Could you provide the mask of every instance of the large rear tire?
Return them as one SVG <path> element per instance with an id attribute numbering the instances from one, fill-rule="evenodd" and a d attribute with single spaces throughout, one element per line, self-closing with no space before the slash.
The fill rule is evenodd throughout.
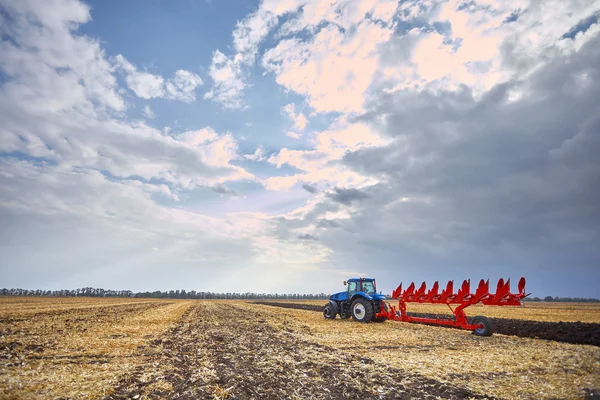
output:
<path id="1" fill-rule="evenodd" d="M 323 312 L 323 314 L 326 319 L 334 319 L 336 318 L 336 314 L 334 309 L 331 303 L 329 303 L 324 307 Z"/>
<path id="2" fill-rule="evenodd" d="M 367 323 L 371 321 L 374 315 L 373 311 L 373 307 L 371 302 L 361 297 L 360 297 L 353 301 L 351 308 L 352 316 L 355 322 L 360 322 Z"/>
<path id="3" fill-rule="evenodd" d="M 372 318 L 372 322 L 374 322 L 381 323 L 386 321 L 388 319 L 385 317 L 375 317 L 375 316 L 379 311 L 380 313 L 380 308 L 375 304 L 373 305 L 374 311 L 374 317 Z M 388 311 L 387 303 L 383 302 L 383 307 L 385 312 L 389 312 Z"/>
<path id="4" fill-rule="evenodd" d="M 492 336 L 494 330 L 493 325 L 490 319 L 484 316 L 476 316 L 471 319 L 471 324 L 475 325 L 477 324 L 482 325 L 473 331 L 473 334 L 479 336 Z"/>

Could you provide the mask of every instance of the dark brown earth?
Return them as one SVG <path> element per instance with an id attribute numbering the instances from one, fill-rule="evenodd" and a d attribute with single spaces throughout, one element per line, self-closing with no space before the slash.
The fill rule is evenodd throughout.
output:
<path id="1" fill-rule="evenodd" d="M 294 334 L 294 327 L 290 325 L 284 329 L 278 329 L 268 324 L 260 314 L 232 305 L 214 305 L 205 303 L 194 306 L 186 313 L 177 325 L 143 351 L 148 359 L 147 363 L 133 374 L 122 379 L 108 399 L 135 398 L 156 398 L 199 399 L 217 398 L 240 399 L 415 399 L 445 398 L 449 399 L 486 398 L 462 388 L 453 386 L 413 373 L 398 370 L 369 359 L 307 341 Z"/>
<path id="2" fill-rule="evenodd" d="M 568 322 L 548 322 L 524 320 L 496 318 L 491 318 L 496 333 L 521 337 L 534 338 L 576 344 L 584 344 L 600 346 L 600 324 L 596 323 Z M 279 302 L 256 302 L 254 303 L 287 308 L 299 309 L 322 312 L 323 306 L 312 304 L 289 303 Z M 426 318 L 447 318 L 447 315 L 443 315 L 423 313 L 412 313 L 407 313 L 412 316 Z"/>

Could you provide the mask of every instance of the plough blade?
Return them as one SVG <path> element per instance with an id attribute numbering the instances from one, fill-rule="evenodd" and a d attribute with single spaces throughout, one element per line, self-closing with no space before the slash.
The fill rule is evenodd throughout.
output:
<path id="1" fill-rule="evenodd" d="M 443 291 L 439 294 L 439 283 L 437 280 L 431 289 L 427 291 L 426 281 L 422 283 L 417 291 L 413 281 L 404 291 L 401 283 L 397 289 L 393 291 L 392 298 L 401 300 L 405 302 L 431 303 L 452 304 L 474 304 L 480 302 L 487 305 L 520 305 L 520 300 L 526 297 L 525 290 L 526 278 L 521 278 L 518 285 L 519 293 L 510 293 L 510 278 L 506 281 L 500 277 L 494 294 L 489 292 L 489 280 L 480 280 L 475 293 L 471 293 L 471 280 L 464 280 L 459 290 L 455 294 L 453 290 L 453 281 L 449 281 Z"/>
<path id="2" fill-rule="evenodd" d="M 397 299 L 401 296 L 402 292 L 402 282 L 398 287 L 398 288 L 393 291 L 392 294 L 392 299 Z"/>

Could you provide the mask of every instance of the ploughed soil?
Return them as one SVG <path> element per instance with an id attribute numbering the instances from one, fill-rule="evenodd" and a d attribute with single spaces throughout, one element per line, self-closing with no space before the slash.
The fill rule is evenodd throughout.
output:
<path id="1" fill-rule="evenodd" d="M 190 308 L 177 325 L 149 345 L 144 351 L 148 359 L 146 365 L 130 375 L 123 377 L 106 399 L 136 398 L 219 399 L 383 399 L 443 399 L 487 398 L 466 389 L 440 382 L 415 373 L 398 370 L 370 359 L 308 341 L 295 334 L 293 325 L 278 328 L 268 324 L 264 315 L 232 304 L 201 303 Z"/>
<path id="2" fill-rule="evenodd" d="M 585 344 L 589 345 L 600 346 L 600 324 L 596 323 L 568 322 L 549 322 L 511 319 L 497 318 L 490 318 L 493 324 L 495 333 L 514 336 L 541 339 L 576 344 Z M 254 303 L 286 308 L 299 309 L 322 312 L 323 306 L 312 304 L 289 303 L 283 302 L 261 301 Z M 423 313 L 417 313 L 409 312 L 408 314 L 415 317 L 430 318 L 449 318 L 449 315 L 442 315 Z"/>

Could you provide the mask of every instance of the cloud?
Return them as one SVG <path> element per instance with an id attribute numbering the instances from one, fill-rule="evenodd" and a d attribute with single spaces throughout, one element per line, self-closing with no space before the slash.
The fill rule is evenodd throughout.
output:
<path id="1" fill-rule="evenodd" d="M 303 136 L 300 134 L 292 131 L 288 131 L 285 135 L 294 139 L 299 139 Z"/>
<path id="2" fill-rule="evenodd" d="M 326 192 L 326 197 L 330 198 L 334 201 L 346 205 L 350 205 L 352 202 L 370 197 L 366 193 L 360 190 L 352 188 L 348 189 L 335 187 L 332 192 Z"/>
<path id="3" fill-rule="evenodd" d="M 172 78 L 171 78 L 166 82 L 165 87 L 167 95 L 167 99 L 171 99 L 183 101 L 188 103 L 196 100 L 195 91 L 197 87 L 203 85 L 202 79 L 197 75 L 185 70 L 177 70 Z"/>
<path id="4" fill-rule="evenodd" d="M 149 105 L 146 105 L 143 110 L 142 112 L 144 116 L 150 119 L 154 119 L 156 116 L 154 112 L 152 110 Z"/>
<path id="5" fill-rule="evenodd" d="M 64 1 L 56 4 L 54 19 L 40 13 L 49 11 L 26 2 L 6 7 L 13 17 L 2 27 L 11 40 L 3 41 L 0 65 L 7 79 L 1 86 L 0 114 L 3 120 L 2 135 L 7 138 L 0 146 L 0 152 L 17 153 L 24 157 L 34 157 L 72 171 L 91 170 L 100 171 L 112 179 L 123 180 L 140 180 L 146 184 L 169 185 L 175 188 L 190 188 L 234 180 L 255 178 L 240 167 L 232 165 L 231 161 L 237 158 L 237 144 L 229 133 L 218 134 L 211 128 L 170 136 L 142 122 L 129 122 L 114 115 L 110 111 L 124 112 L 126 106 L 120 96 L 112 65 L 108 61 L 98 43 L 88 37 L 74 33 L 78 22 L 87 20 L 87 9 L 77 2 Z M 199 81 L 192 75 L 178 71 L 173 79 L 168 81 L 173 87 L 165 86 L 165 96 L 185 98 Z M 116 57 L 125 72 L 135 75 L 135 70 L 124 57 Z M 151 86 L 137 89 L 152 97 Z"/>
<path id="6" fill-rule="evenodd" d="M 322 58 L 313 56 L 322 44 L 340 43 L 353 37 L 335 26 L 314 27 L 315 36 L 286 37 L 304 29 L 299 21 L 287 23 L 280 42 L 264 54 L 263 63 L 282 86 L 306 97 L 318 112 L 337 111 L 361 115 L 341 118 L 327 130 L 315 133 L 312 150 L 282 149 L 268 159 L 275 166 L 291 165 L 301 172 L 265 180 L 270 190 L 288 190 L 299 182 L 324 183 L 334 186 L 292 213 L 285 223 L 288 229 L 301 230 L 320 229 L 319 243 L 331 251 L 331 262 L 356 269 L 360 263 L 380 264 L 373 271 L 385 278 L 392 277 L 400 264 L 405 279 L 432 277 L 523 275 L 535 276 L 534 290 L 559 292 L 580 289 L 591 274 L 599 256 L 592 243 L 598 240 L 594 225 L 598 223 L 598 187 L 590 180 L 600 175 L 598 163 L 593 156 L 598 144 L 593 133 L 599 130 L 593 108 L 597 98 L 599 31 L 598 24 L 587 24 L 598 8 L 588 3 L 569 2 L 546 11 L 537 2 L 489 3 L 489 7 L 461 6 L 462 2 L 403 2 L 400 10 L 401 20 L 428 27 L 411 29 L 384 40 L 371 58 L 379 58 L 373 78 L 353 104 L 350 98 L 331 102 L 336 105 L 319 104 L 319 90 L 332 97 L 341 86 L 311 85 Z M 325 7 L 315 20 L 338 18 Z M 537 273 L 532 265 L 545 265 L 552 276 Z M 564 272 L 565 264 L 577 271 L 576 280 Z M 572 279 L 568 289 L 560 285 L 560 279 Z M 597 290 L 587 287 L 588 296 L 598 296 Z M 346 205 L 347 213 L 341 213 L 334 205 Z M 328 32 L 327 40 L 318 37 Z"/>
<path id="7" fill-rule="evenodd" d="M 215 101 L 230 109 L 242 108 L 244 104 L 242 98 L 245 87 L 244 68 L 253 66 L 260 46 L 279 24 L 281 17 L 285 15 L 290 17 L 276 36 L 287 36 L 307 30 L 313 31 L 324 22 L 328 23 L 312 41 L 301 42 L 296 38 L 283 40 L 274 48 L 270 49 L 263 55 L 262 64 L 267 71 L 276 73 L 279 84 L 300 94 L 309 96 L 311 106 L 319 112 L 336 111 L 358 111 L 362 102 L 360 98 L 367 88 L 376 69 L 377 59 L 372 57 L 378 44 L 387 41 L 394 30 L 392 19 L 398 5 L 396 1 L 385 0 L 364 2 L 360 4 L 347 0 L 336 3 L 325 0 L 308 1 L 304 0 L 289 0 L 277 3 L 270 0 L 261 2 L 257 10 L 238 22 L 232 35 L 235 54 L 227 56 L 218 50 L 214 51 L 211 67 L 211 76 L 214 82 L 213 87 L 206 97 Z M 296 129 L 306 125 L 305 117 L 300 114 Z"/>
<path id="8" fill-rule="evenodd" d="M 139 97 L 144 99 L 161 98 L 165 98 L 171 100 L 177 100 L 189 103 L 196 100 L 195 89 L 203 84 L 202 79 L 197 75 L 185 70 L 177 70 L 172 78 L 166 80 L 160 76 L 145 72 L 139 72 L 134 65 L 129 62 L 125 57 L 120 54 L 115 57 L 115 65 L 123 71 L 126 75 L 126 81 L 129 88 Z"/>
<path id="9" fill-rule="evenodd" d="M 298 235 L 297 238 L 303 240 L 308 240 L 317 241 L 318 239 L 317 237 L 311 234 L 301 234 L 303 235 Z"/>
<path id="10" fill-rule="evenodd" d="M 318 188 L 316 186 L 308 184 L 304 183 L 306 184 L 302 184 L 302 188 L 308 192 L 313 194 L 318 192 Z"/>
<path id="11" fill-rule="evenodd" d="M 403 21 L 410 24 L 427 19 L 447 24 L 448 29 L 413 29 L 405 35 L 414 38 L 403 58 L 381 66 L 383 75 L 389 79 L 379 79 L 381 86 L 393 87 L 392 91 L 411 88 L 461 91 L 461 85 L 468 85 L 476 96 L 482 95 L 496 85 L 518 77 L 524 78 L 545 63 L 548 58 L 547 48 L 551 48 L 558 54 L 573 51 L 575 43 L 563 42 L 556 46 L 561 36 L 598 11 L 598 7 L 590 3 L 571 2 L 567 4 L 557 1 L 551 5 L 525 1 L 509 2 L 490 2 L 481 7 L 475 2 L 470 3 L 455 0 L 442 3 L 432 2 L 425 5 L 415 2 L 404 2 L 400 9 Z M 573 8 L 573 12 L 564 13 L 562 7 Z"/>
<path id="12" fill-rule="evenodd" d="M 397 254 L 396 264 L 435 265 L 428 273 L 446 276 L 452 275 L 441 267 L 468 276 L 508 274 L 536 276 L 540 290 L 562 290 L 555 277 L 567 277 L 563 270 L 567 264 L 573 277 L 569 285 L 584 285 L 582 277 L 594 275 L 593 266 L 598 255 L 591 245 L 600 238 L 593 226 L 600 221 L 600 213 L 596 204 L 600 192 L 592 177 L 600 176 L 600 167 L 595 157 L 599 143 L 592 133 L 600 128 L 593 101 L 600 93 L 600 69 L 599 38 L 597 34 L 576 53 L 555 58 L 528 77 L 526 95 L 511 101 L 511 93 L 525 83 L 517 79 L 496 86 L 479 101 L 466 87 L 462 92 L 401 92 L 382 96 L 371 104 L 370 122 L 373 126 L 384 131 L 395 140 L 386 147 L 362 148 L 344 155 L 344 162 L 361 175 L 377 176 L 382 183 L 370 189 L 370 201 L 356 204 L 352 224 L 362 239 L 349 244 L 350 237 L 342 233 L 320 235 L 320 241 L 339 253 L 377 244 L 383 252 Z M 536 274 L 534 265 L 543 265 L 552 278 Z M 418 277 L 419 271 L 408 270 L 404 272 Z M 594 77 L 584 85 L 581 76 Z M 379 262 L 393 263 L 380 257 Z"/>
<path id="13" fill-rule="evenodd" d="M 4 37 L 10 37 L 14 40 L 0 41 L 0 66 L 13 81 L 3 83 L 4 100 L 10 98 L 20 104 L 27 103 L 29 109 L 37 109 L 50 112 L 78 106 L 82 100 L 88 96 L 94 97 L 99 105 L 106 110 L 123 111 L 126 103 L 117 92 L 117 81 L 111 73 L 111 66 L 104 57 L 104 51 L 98 43 L 84 36 L 71 35 L 71 31 L 81 24 L 90 21 L 89 7 L 79 2 L 63 0 L 55 4 L 47 3 L 41 5 L 31 1 L 3 2 L 4 11 L 10 15 L 20 15 L 24 17 L 13 20 L 4 16 L 0 29 Z M 78 90 L 69 90 L 71 83 L 81 80 Z M 36 87 L 28 89 L 23 82 L 35 81 Z"/>
<path id="14" fill-rule="evenodd" d="M 87 285 L 115 287 L 120 285 L 139 289 L 181 286 L 186 284 L 173 279 L 178 267 L 188 271 L 185 275 L 199 278 L 205 273 L 205 268 L 215 268 L 229 272 L 243 257 L 247 261 L 255 259 L 254 244 L 239 220 L 234 230 L 227 222 L 185 210 L 161 206 L 156 203 L 147 189 L 156 185 L 140 186 L 138 181 L 111 181 L 97 171 L 87 170 L 72 172 L 58 166 L 36 165 L 29 162 L 5 158 L 0 160 L 1 165 L 0 184 L 5 189 L 0 196 L 0 216 L 3 222 L 0 232 L 3 245 L 11 247 L 0 256 L 5 285 L 13 285 L 26 282 L 29 287 L 47 287 Z M 159 254 L 148 254 L 148 248 L 160 248 Z M 36 248 L 34 252 L 22 252 L 20 248 Z"/>
<path id="15" fill-rule="evenodd" d="M 262 1 L 258 9 L 237 23 L 232 35 L 235 55 L 227 56 L 217 49 L 213 53 L 209 74 L 213 81 L 213 86 L 210 91 L 205 94 L 205 98 L 217 102 L 227 109 L 238 109 L 246 107 L 243 98 L 243 93 L 247 86 L 245 79 L 244 68 L 253 65 L 261 42 L 265 39 L 270 31 L 277 25 L 280 16 L 296 9 L 302 5 L 303 1 L 288 0 L 280 2 L 269 1 Z"/>
<path id="16" fill-rule="evenodd" d="M 204 99 L 209 99 L 221 104 L 228 109 L 235 109 L 242 108 L 244 104 L 241 97 L 246 86 L 242 78 L 242 71 L 240 63 L 226 56 L 217 49 L 213 54 L 209 74 L 213 82 L 213 86 L 210 91 L 204 95 Z"/>
<path id="17" fill-rule="evenodd" d="M 262 61 L 263 68 L 275 75 L 276 82 L 287 89 L 307 97 L 309 105 L 318 112 L 361 112 L 365 93 L 370 86 L 372 78 L 378 67 L 377 54 L 378 45 L 389 40 L 393 33 L 393 29 L 365 19 L 351 31 L 345 31 L 334 24 L 325 25 L 311 40 L 302 41 L 296 38 L 282 40 L 274 47 L 265 52 Z"/>
<path id="18" fill-rule="evenodd" d="M 298 115 L 295 111 L 295 105 L 292 103 L 283 107 L 282 110 L 283 114 L 291 120 L 294 124 L 294 128 L 297 130 L 302 131 L 307 127 L 308 121 L 301 111 Z M 293 137 L 295 137 L 291 135 L 290 136 L 288 131 L 288 136 Z"/>
<path id="19" fill-rule="evenodd" d="M 268 10 L 263 7 L 259 7 L 259 9 L 242 20 L 238 22 L 235 29 L 232 34 L 233 38 L 233 44 L 236 51 L 236 58 L 245 64 L 251 65 L 254 61 L 255 56 L 258 50 L 258 46 L 262 40 L 266 37 L 269 32 L 278 22 L 278 16 L 274 13 Z"/>
<path id="20" fill-rule="evenodd" d="M 260 147 L 258 148 L 257 148 L 253 154 L 248 154 L 244 155 L 244 158 L 254 161 L 263 161 L 266 159 L 266 155 L 264 149 L 265 148 Z"/>
<path id="21" fill-rule="evenodd" d="M 50 4 L 28 1 L 3 3 L 0 50 L 0 68 L 4 78 L 0 84 L 0 244 L 0 272 L 9 286 L 112 286 L 126 282 L 134 291 L 191 285 L 185 289 L 245 291 L 254 276 L 268 276 L 251 290 L 292 292 L 317 276 L 323 291 L 335 290 L 327 283 L 356 270 L 377 277 L 382 290 L 389 291 L 401 281 L 526 276 L 535 295 L 600 296 L 594 282 L 598 281 L 599 169 L 600 27 L 594 18 L 599 8 L 591 2 L 560 2 L 364 1 L 264 1 L 235 27 L 231 56 L 215 50 L 209 71 L 212 86 L 206 97 L 230 109 L 255 106 L 242 100 L 247 87 L 265 82 L 248 80 L 260 69 L 282 87 L 289 99 L 275 105 L 275 117 L 288 116 L 292 138 L 307 128 L 307 120 L 294 104 L 311 106 L 311 132 L 289 148 L 280 148 L 284 137 L 257 143 L 251 154 L 241 154 L 234 133 L 204 125 L 182 131 L 127 119 L 126 87 L 142 98 L 193 99 L 201 80 L 197 75 L 178 69 L 170 79 L 140 70 L 122 55 L 109 59 L 99 42 L 81 33 L 78 26 L 91 20 L 90 9 L 80 2 L 63 0 Z M 255 167 L 259 178 L 239 165 Z M 260 130 L 261 113 L 252 118 Z"/>
<path id="22" fill-rule="evenodd" d="M 237 195 L 237 192 L 234 190 L 230 189 L 225 186 L 221 184 L 217 184 L 211 188 L 214 192 L 221 194 L 232 195 Z"/>
<path id="23" fill-rule="evenodd" d="M 338 222 L 332 220 L 324 219 L 319 219 L 316 226 L 319 228 L 325 229 L 332 228 L 339 228 L 343 226 L 343 225 Z"/>
<path id="24" fill-rule="evenodd" d="M 285 164 L 296 168 L 302 172 L 282 177 L 270 177 L 265 180 L 266 186 L 269 190 L 287 190 L 299 182 L 312 183 L 326 182 L 332 185 L 351 186 L 358 187 L 370 185 L 378 181 L 372 178 L 367 178 L 351 170 L 339 162 L 348 151 L 356 150 L 363 147 L 382 146 L 389 142 L 379 135 L 367 125 L 361 122 L 351 122 L 345 115 L 333 121 L 329 128 L 323 131 L 314 133 L 311 142 L 314 148 L 309 150 L 291 150 L 284 148 L 269 157 L 268 162 L 275 165 L 279 168 Z"/>
<path id="25" fill-rule="evenodd" d="M 266 71 L 274 74 L 277 83 L 289 90 L 306 97 L 310 106 L 318 113 L 337 112 L 361 112 L 364 98 L 378 69 L 380 46 L 390 40 L 397 24 L 392 20 L 398 6 L 398 1 L 368 1 L 364 2 L 344 1 L 337 2 L 323 1 L 314 1 L 305 4 L 299 14 L 284 24 L 278 35 L 283 38 L 276 46 L 269 49 L 263 54 L 262 65 Z M 308 31 L 311 35 L 299 35 Z"/>

